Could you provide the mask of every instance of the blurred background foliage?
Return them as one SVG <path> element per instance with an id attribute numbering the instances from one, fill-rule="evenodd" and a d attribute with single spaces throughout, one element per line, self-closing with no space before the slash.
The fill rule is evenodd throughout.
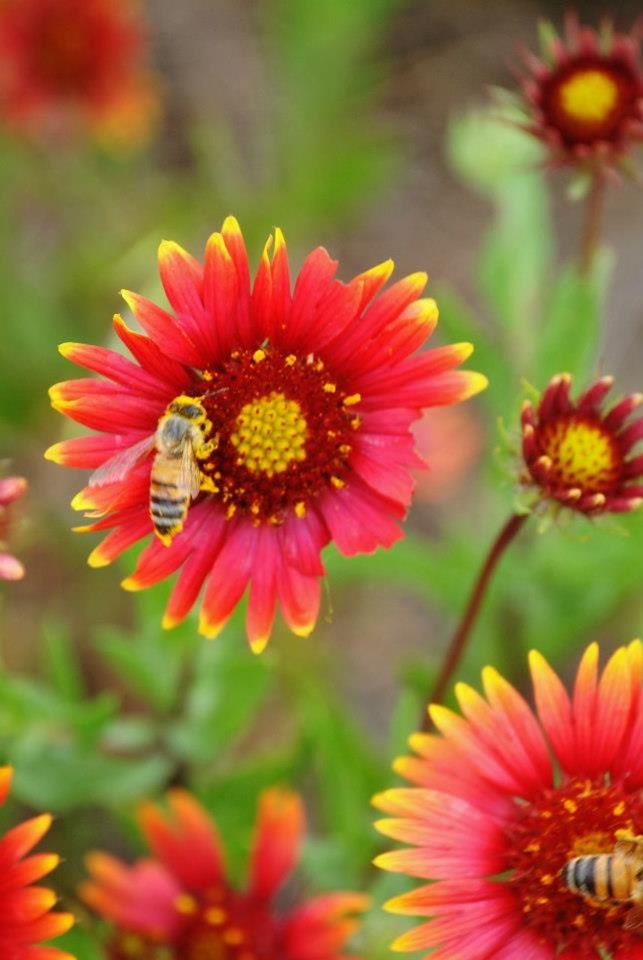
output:
<path id="1" fill-rule="evenodd" d="M 565 175 L 543 176 L 537 146 L 486 107 L 485 84 L 511 82 L 505 66 L 518 39 L 533 40 L 537 16 L 559 12 L 556 3 L 409 3 L 402 0 L 267 0 L 262 4 L 190 1 L 180 5 L 154 0 L 147 8 L 166 115 L 156 138 L 141 149 L 111 154 L 77 140 L 52 149 L 3 134 L 0 143 L 0 305 L 3 328 L 0 451 L 31 484 L 15 546 L 28 569 L 27 579 L 1 594 L 0 755 L 16 767 L 15 791 L 1 822 L 12 823 L 25 806 L 58 814 L 48 846 L 65 857 L 54 881 L 73 907 L 85 850 L 101 846 L 132 856 L 140 848 L 132 814 L 137 802 L 178 782 L 191 786 L 216 816 L 226 840 L 235 877 L 242 877 L 258 791 L 274 782 L 290 782 L 305 793 L 311 824 L 301 881 L 312 888 L 373 888 L 377 903 L 399 886 L 395 878 L 374 876 L 369 864 L 379 842 L 371 826 L 370 796 L 393 781 L 389 761 L 404 748 L 487 545 L 513 507 L 520 400 L 559 371 L 571 372 L 579 388 L 597 373 L 614 373 L 619 393 L 640 387 L 643 317 L 639 252 L 641 197 L 630 183 L 615 189 L 608 205 L 607 246 L 592 280 L 580 278 L 573 263 L 580 213 L 564 194 Z M 422 477 L 405 539 L 391 551 L 347 561 L 329 550 L 326 615 L 310 641 L 277 632 L 261 659 L 246 649 L 240 612 L 214 644 L 197 637 L 194 620 L 166 634 L 158 628 L 168 587 L 127 596 L 117 582 L 134 563 L 132 555 L 101 572 L 86 569 L 87 540 L 69 533 L 73 518 L 66 505 L 82 480 L 41 461 L 42 449 L 67 429 L 48 407 L 45 391 L 52 382 L 75 375 L 54 349 L 59 341 L 104 342 L 122 285 L 161 298 L 153 254 L 161 237 L 174 238 L 196 253 L 229 211 L 239 216 L 253 260 L 275 222 L 284 228 L 295 269 L 309 247 L 323 241 L 341 260 L 342 278 L 393 255 L 402 270 L 429 268 L 442 316 L 436 340 L 470 340 L 477 346 L 473 366 L 488 375 L 491 387 L 473 403 L 423 424 L 417 440 L 436 469 L 429 483 Z M 459 676 L 474 682 L 482 665 L 491 661 L 526 690 L 525 652 L 535 645 L 564 672 L 588 640 L 619 645 L 642 630 L 641 511 L 620 521 L 576 522 L 544 531 L 531 522 L 499 569 Z M 375 910 L 359 939 L 363 956 L 382 957 L 400 922 Z M 92 922 L 79 910 L 84 923 L 65 939 L 81 960 L 98 957 Z"/>

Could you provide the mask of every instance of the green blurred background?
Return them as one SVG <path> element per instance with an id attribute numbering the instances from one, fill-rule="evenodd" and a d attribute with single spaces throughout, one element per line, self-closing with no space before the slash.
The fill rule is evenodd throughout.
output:
<path id="1" fill-rule="evenodd" d="M 278 781 L 291 782 L 306 793 L 312 824 L 301 881 L 317 888 L 371 885 L 370 858 L 378 847 L 368 803 L 371 793 L 393 782 L 389 760 L 403 748 L 486 547 L 515 502 L 511 446 L 526 381 L 540 389 L 555 372 L 569 370 L 581 384 L 597 373 L 614 373 L 619 394 L 642 387 L 641 190 L 629 182 L 609 191 L 601 268 L 590 283 L 574 273 L 582 206 L 568 199 L 566 174 L 541 175 L 537 144 L 489 116 L 487 87 L 511 85 L 518 40 L 535 46 L 537 18 L 562 15 L 560 3 L 370 0 L 182 0 L 149 0 L 150 58 L 160 78 L 164 117 L 155 139 L 138 151 L 107 153 L 79 140 L 51 149 L 18 141 L 5 130 L 0 141 L 0 306 L 2 318 L 0 455 L 31 484 L 12 543 L 29 572 L 24 582 L 1 587 L 0 753 L 16 766 L 15 803 L 60 814 L 50 843 L 67 858 L 55 881 L 72 898 L 86 848 L 104 845 L 123 853 L 137 849 L 130 811 L 138 800 L 178 781 L 190 784 L 217 815 L 229 840 L 236 872 L 244 860 L 257 790 Z M 430 483 L 421 480 L 406 539 L 390 552 L 346 562 L 329 552 L 328 588 L 321 622 L 309 641 L 278 632 L 260 660 L 246 650 L 239 616 L 214 645 L 197 638 L 194 620 L 166 635 L 158 627 L 167 587 L 136 597 L 120 591 L 119 580 L 135 561 L 127 555 L 116 569 L 89 570 L 84 560 L 95 540 L 69 532 L 76 519 L 67 505 L 83 479 L 42 460 L 42 449 L 71 431 L 48 406 L 47 386 L 77 374 L 55 351 L 62 340 L 105 343 L 121 286 L 160 298 L 155 251 L 160 238 L 173 238 L 197 255 L 228 212 L 239 217 L 253 261 L 275 223 L 285 231 L 294 274 L 309 248 L 322 243 L 339 260 L 342 280 L 392 255 L 399 275 L 426 268 L 442 317 L 435 341 L 472 340 L 478 349 L 469 365 L 490 377 L 489 391 L 464 407 L 427 418 L 417 441 L 436 469 Z M 577 522 L 541 533 L 533 521 L 501 566 L 460 675 L 474 681 L 481 665 L 493 661 L 525 690 L 525 653 L 535 645 L 567 672 L 585 643 L 598 638 L 608 647 L 630 640 L 643 626 L 640 514 L 618 522 Z M 361 940 L 366 956 L 382 956 L 398 922 L 375 911 Z M 92 937 L 79 930 L 70 940 L 82 960 L 96 956 Z M 628 29 L 640 5 L 619 1 L 616 23 Z M 603 4 L 580 4 L 581 16 L 595 22 Z M 378 897 L 395 885 L 388 878 L 376 880 Z"/>

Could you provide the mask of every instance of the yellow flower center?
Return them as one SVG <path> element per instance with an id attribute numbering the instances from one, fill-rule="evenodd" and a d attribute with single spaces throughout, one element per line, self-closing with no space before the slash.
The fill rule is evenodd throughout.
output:
<path id="1" fill-rule="evenodd" d="M 610 75 L 597 69 L 587 69 L 575 73 L 561 85 L 559 93 L 561 105 L 565 113 L 575 120 L 587 123 L 600 123 L 607 119 L 618 101 L 619 91 L 617 83 Z"/>
<path id="2" fill-rule="evenodd" d="M 618 454 L 611 436 L 600 425 L 587 420 L 559 419 L 547 424 L 541 435 L 541 444 L 543 452 L 551 458 L 554 477 L 561 485 L 571 488 L 579 488 L 584 492 L 602 492 L 609 489 L 616 478 L 619 466 Z"/>
<path id="3" fill-rule="evenodd" d="M 302 461 L 306 459 L 305 445 L 308 437 L 308 425 L 298 402 L 286 398 L 282 392 L 273 392 L 244 405 L 236 419 L 236 428 L 229 439 L 236 450 L 238 463 L 254 473 L 263 472 L 269 477 L 284 472 L 292 461 Z"/>

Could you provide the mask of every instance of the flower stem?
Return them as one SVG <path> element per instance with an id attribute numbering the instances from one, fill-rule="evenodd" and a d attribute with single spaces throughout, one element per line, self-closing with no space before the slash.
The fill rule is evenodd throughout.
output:
<path id="1" fill-rule="evenodd" d="M 581 276 L 590 277 L 593 267 L 596 253 L 599 245 L 604 206 L 606 181 L 604 173 L 600 170 L 596 170 L 592 175 L 592 179 L 586 202 L 585 217 L 581 239 L 578 264 Z"/>
<path id="2" fill-rule="evenodd" d="M 481 568 L 461 620 L 452 638 L 437 679 L 429 697 L 429 703 L 441 703 L 447 688 L 461 659 L 487 588 L 500 557 L 522 528 L 529 515 L 530 514 L 513 514 L 503 526 L 494 541 Z M 422 729 L 427 730 L 430 724 L 429 714 L 425 711 L 422 720 Z"/>

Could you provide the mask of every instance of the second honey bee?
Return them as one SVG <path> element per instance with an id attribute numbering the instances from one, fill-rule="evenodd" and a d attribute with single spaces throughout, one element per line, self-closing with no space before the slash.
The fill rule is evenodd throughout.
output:
<path id="1" fill-rule="evenodd" d="M 150 476 L 149 510 L 156 535 L 168 547 L 174 538 L 183 528 L 191 501 L 198 496 L 202 484 L 198 460 L 207 457 L 215 447 L 215 441 L 206 438 L 212 427 L 200 398 L 180 395 L 169 404 L 153 435 L 118 453 L 95 471 L 90 480 L 90 485 L 102 485 L 122 480 L 138 462 L 155 450 Z"/>
<path id="2" fill-rule="evenodd" d="M 643 835 L 635 835 L 625 830 L 617 830 L 616 842 L 612 853 L 580 856 L 570 859 L 561 872 L 561 880 L 569 890 L 582 896 L 596 906 L 610 907 L 619 905 L 630 904 L 631 908 L 626 917 L 624 926 L 643 934 Z"/>

